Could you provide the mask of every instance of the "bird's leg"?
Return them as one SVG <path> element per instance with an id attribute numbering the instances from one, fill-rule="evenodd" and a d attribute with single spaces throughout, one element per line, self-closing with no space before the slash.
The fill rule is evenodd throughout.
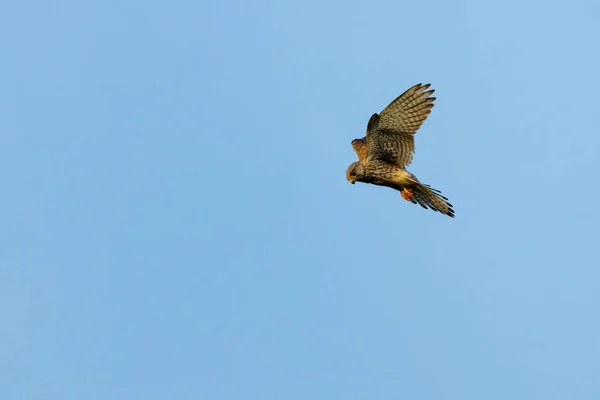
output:
<path id="1" fill-rule="evenodd" d="M 412 198 L 414 195 L 413 191 L 411 189 L 404 187 L 402 187 L 400 191 L 402 197 L 406 200 L 410 202 L 412 202 Z"/>

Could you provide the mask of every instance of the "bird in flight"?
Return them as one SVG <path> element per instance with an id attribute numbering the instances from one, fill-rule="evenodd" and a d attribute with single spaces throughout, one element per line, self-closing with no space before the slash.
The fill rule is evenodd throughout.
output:
<path id="1" fill-rule="evenodd" d="M 402 196 L 406 200 L 449 216 L 454 218 L 454 211 L 447 198 L 439 191 L 421 182 L 411 173 L 405 169 L 412 161 L 415 150 L 414 141 L 414 135 L 430 113 L 435 97 L 431 97 L 435 90 L 427 90 L 431 84 L 417 84 L 406 91 L 392 102 L 379 114 L 373 114 L 368 123 L 366 137 L 352 140 L 352 145 L 360 160 L 348 166 L 346 174 L 347 180 L 353 184 L 358 181 L 392 188 L 398 190 Z"/>

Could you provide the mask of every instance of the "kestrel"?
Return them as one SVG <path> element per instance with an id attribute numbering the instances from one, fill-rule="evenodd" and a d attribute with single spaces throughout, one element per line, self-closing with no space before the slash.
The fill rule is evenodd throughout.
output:
<path id="1" fill-rule="evenodd" d="M 452 206 L 440 192 L 421 182 L 411 173 L 405 169 L 412 161 L 415 149 L 414 144 L 414 135 L 430 113 L 435 97 L 431 97 L 435 90 L 427 90 L 431 84 L 417 84 L 409 89 L 393 101 L 379 114 L 373 114 L 367 125 L 367 133 L 365 138 L 352 140 L 352 145 L 358 156 L 359 161 L 352 163 L 348 168 L 346 174 L 347 178 L 353 185 L 356 181 L 389 187 L 398 190 L 406 200 L 449 216 L 454 217 Z"/>

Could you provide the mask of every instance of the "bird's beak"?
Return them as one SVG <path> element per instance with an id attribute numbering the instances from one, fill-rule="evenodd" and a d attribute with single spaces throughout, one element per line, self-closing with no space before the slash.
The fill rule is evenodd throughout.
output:
<path id="1" fill-rule="evenodd" d="M 355 177 L 351 177 L 350 180 L 351 183 L 354 184 L 355 184 L 356 178 Z"/>

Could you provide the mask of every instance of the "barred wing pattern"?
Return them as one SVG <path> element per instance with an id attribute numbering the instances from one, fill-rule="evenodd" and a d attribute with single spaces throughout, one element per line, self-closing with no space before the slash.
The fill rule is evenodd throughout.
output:
<path id="1" fill-rule="evenodd" d="M 406 91 L 392 102 L 379 114 L 373 114 L 367 126 L 367 160 L 372 161 L 383 161 L 404 168 L 412 162 L 415 149 L 414 142 L 414 135 L 430 113 L 435 97 L 431 97 L 435 90 L 427 90 L 431 84 L 417 84 Z"/>

